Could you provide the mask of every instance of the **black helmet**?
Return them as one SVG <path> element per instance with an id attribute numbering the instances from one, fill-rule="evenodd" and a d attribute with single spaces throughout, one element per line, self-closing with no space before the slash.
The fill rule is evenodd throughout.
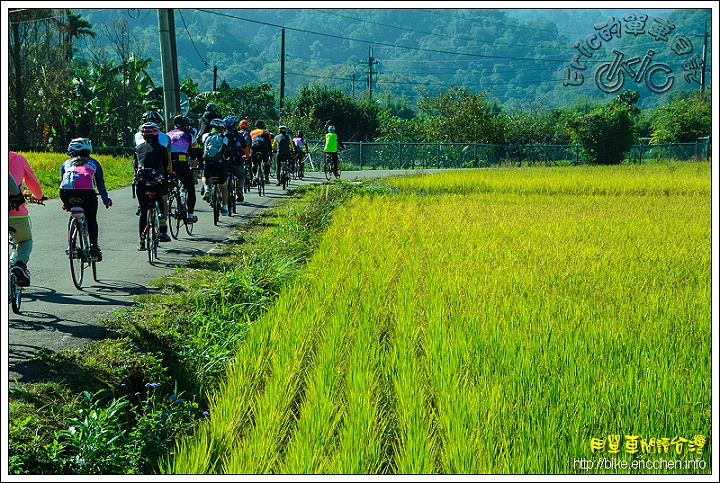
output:
<path id="1" fill-rule="evenodd" d="M 163 123 L 163 119 L 161 114 L 159 112 L 155 111 L 149 111 L 145 113 L 144 113 L 142 117 L 142 119 L 143 123 L 152 122 L 160 125 Z"/>
<path id="2" fill-rule="evenodd" d="M 206 110 L 209 111 L 217 111 L 218 108 L 216 104 L 214 103 L 208 103 L 206 107 Z"/>
<path id="3" fill-rule="evenodd" d="M 185 116 L 179 115 L 173 119 L 174 126 L 178 127 L 182 129 L 188 128 L 190 125 L 190 119 Z"/>
<path id="4" fill-rule="evenodd" d="M 265 127 L 265 123 L 261 120 L 257 120 L 255 123 L 255 127 L 262 129 L 266 128 Z"/>

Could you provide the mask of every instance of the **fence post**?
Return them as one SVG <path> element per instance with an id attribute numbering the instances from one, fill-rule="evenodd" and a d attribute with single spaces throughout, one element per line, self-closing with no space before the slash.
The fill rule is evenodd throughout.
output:
<path id="1" fill-rule="evenodd" d="M 579 145 L 576 144 L 575 147 L 575 161 L 574 165 L 577 166 L 579 163 Z"/>
<path id="2" fill-rule="evenodd" d="M 401 155 L 402 157 L 401 148 L 401 142 L 398 141 L 397 145 L 398 151 L 397 155 L 398 163 L 398 167 L 395 169 L 400 169 L 400 166 L 402 166 L 402 160 Z"/>
<path id="3" fill-rule="evenodd" d="M 438 142 L 437 145 L 437 155 L 436 159 L 437 163 L 437 168 L 440 169 L 440 142 Z"/>

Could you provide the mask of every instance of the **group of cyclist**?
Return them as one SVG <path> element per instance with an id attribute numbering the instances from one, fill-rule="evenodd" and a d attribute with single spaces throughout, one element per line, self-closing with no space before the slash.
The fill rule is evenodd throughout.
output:
<path id="1" fill-rule="evenodd" d="M 222 203 L 221 214 L 228 215 L 227 173 L 232 172 L 238 181 L 239 202 L 244 202 L 244 183 L 253 183 L 261 164 L 265 183 L 269 182 L 272 155 L 277 154 L 276 175 L 280 186 L 281 163 L 290 163 L 294 169 L 304 165 L 304 160 L 309 148 L 301 130 L 292 134 L 285 125 L 279 126 L 279 134 L 275 135 L 258 119 L 251 131 L 249 121 L 232 115 L 221 117 L 216 104 L 209 102 L 196 130 L 193 119 L 179 114 L 173 120 L 173 129 L 166 133 L 162 131 L 163 118 L 157 111 L 149 111 L 142 115 L 142 124 L 133 138 L 134 152 L 134 188 L 138 201 L 138 231 L 140 238 L 138 250 L 146 250 L 143 233 L 146 223 L 147 206 L 158 200 L 161 212 L 159 241 L 170 241 L 167 226 L 169 184 L 174 177 L 186 187 L 187 223 L 196 223 L 198 219 L 194 212 L 197 201 L 193 169 L 202 170 L 202 197 L 208 201 L 210 178 L 219 177 Z M 75 138 L 68 145 L 68 158 L 60 167 L 60 196 L 64 211 L 80 204 L 84 209 L 89 231 L 90 255 L 94 261 L 102 261 L 102 252 L 98 244 L 97 194 L 107 209 L 113 205 L 105 186 L 103 171 L 99 162 L 91 156 L 93 151 L 91 140 L 87 138 Z M 10 202 L 9 225 L 12 237 L 18 245 L 10 264 L 20 286 L 30 286 L 30 277 L 27 265 L 32 249 L 32 238 L 23 184 L 30 193 L 30 202 L 44 199 L 40 184 L 27 159 L 12 150 L 9 154 L 9 194 Z M 326 135 L 325 151 L 333 161 L 333 170 L 337 176 L 337 147 L 345 148 L 331 124 Z M 221 144 L 220 155 L 213 154 L 209 146 Z"/>

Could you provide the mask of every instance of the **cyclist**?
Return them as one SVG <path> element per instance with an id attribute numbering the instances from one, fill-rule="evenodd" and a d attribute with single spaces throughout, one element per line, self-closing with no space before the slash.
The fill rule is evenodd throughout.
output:
<path id="1" fill-rule="evenodd" d="M 287 126 L 281 125 L 279 128 L 280 133 L 273 138 L 272 143 L 272 147 L 273 153 L 277 153 L 276 175 L 278 180 L 277 186 L 281 186 L 280 174 L 282 162 L 290 163 L 292 154 L 295 150 L 295 146 L 291 137 L 287 132 Z"/>
<path id="2" fill-rule="evenodd" d="M 182 115 L 178 115 L 173 119 L 174 129 L 167 133 L 171 141 L 171 157 L 173 172 L 176 177 L 181 181 L 187 192 L 187 209 L 188 207 L 187 220 L 188 223 L 194 223 L 199 220 L 194 214 L 194 209 L 196 202 L 196 196 L 194 183 L 195 179 L 188 159 L 190 147 L 196 140 L 191 130 L 192 128 L 190 119 Z"/>
<path id="3" fill-rule="evenodd" d="M 222 118 L 218 111 L 218 106 L 214 103 L 208 103 L 206 106 L 206 110 L 199 120 L 199 125 L 197 135 L 197 139 L 201 140 L 203 135 L 211 130 L 211 121 L 214 119 Z M 199 154 L 198 158 L 201 159 L 202 157 L 202 153 L 197 153 Z"/>
<path id="4" fill-rule="evenodd" d="M 333 170 L 333 174 L 337 177 L 339 176 L 338 169 L 338 162 L 339 162 L 337 150 L 339 145 L 341 149 L 345 149 L 345 145 L 339 139 L 335 131 L 335 127 L 331 124 L 328 128 L 328 132 L 325 136 L 325 145 L 324 152 L 329 153 L 331 158 Z"/>
<path id="5" fill-rule="evenodd" d="M 264 168 L 265 182 L 269 183 L 270 159 L 270 155 L 272 144 L 272 139 L 269 132 L 265 128 L 265 123 L 261 120 L 257 120 L 255 124 L 255 129 L 251 131 L 251 158 L 253 161 L 253 177 L 257 171 L 256 156 L 263 161 Z"/>
<path id="6" fill-rule="evenodd" d="M 199 127 L 196 136 L 197 144 L 197 148 L 195 152 L 195 156 L 198 161 L 198 168 L 204 168 L 203 157 L 203 150 L 202 139 L 205 134 L 211 131 L 211 122 L 215 119 L 222 119 L 222 117 L 218 111 L 218 106 L 214 103 L 208 103 L 206 106 L 206 110 L 199 120 Z M 205 186 L 204 181 L 201 187 L 201 195 L 205 196 Z"/>
<path id="7" fill-rule="evenodd" d="M 156 111 L 149 111 L 142 115 L 144 125 L 141 125 L 134 137 L 134 145 L 135 149 L 139 145 L 145 142 L 145 137 L 142 133 L 142 127 L 149 123 L 155 124 L 158 128 L 157 141 L 166 148 L 168 162 L 168 166 L 171 166 L 170 158 L 171 148 L 171 141 L 168 135 L 163 131 L 161 126 L 165 123 L 163 117 Z M 162 198 L 162 204 L 163 210 L 160 217 L 161 236 L 159 238 L 160 241 L 170 241 L 170 237 L 167 233 L 166 219 L 168 215 L 168 191 L 166 188 Z M 135 151 L 135 171 L 137 172 L 138 166 L 137 155 Z M 139 204 L 136 215 L 141 215 L 143 210 Z M 166 175 L 164 179 L 165 184 L 170 180 Z M 168 176 L 171 171 L 169 167 Z"/>
<path id="8" fill-rule="evenodd" d="M 229 213 L 227 208 L 228 192 L 226 182 L 226 156 L 228 148 L 228 139 L 225 133 L 225 122 L 220 118 L 214 118 L 210 124 L 211 130 L 203 135 L 202 142 L 204 146 L 203 157 L 204 164 L 203 183 L 205 187 L 203 198 L 206 202 L 210 200 L 210 188 L 209 184 L 212 177 L 219 178 L 221 197 L 221 213 L 226 217 Z M 213 142 L 210 137 L 214 137 L 221 143 L 219 153 L 210 152 Z"/>
<path id="9" fill-rule="evenodd" d="M 299 173 L 304 173 L 304 158 L 307 153 L 309 149 L 306 141 L 304 137 L 303 132 L 299 130 L 295 138 L 293 138 L 293 142 L 295 146 L 295 153 L 297 161 L 297 168 Z"/>
<path id="10" fill-rule="evenodd" d="M 238 192 L 240 202 L 244 202 L 244 197 L 245 173 L 244 166 L 246 155 L 246 151 L 248 147 L 244 136 L 238 130 L 239 121 L 236 116 L 230 115 L 224 118 L 226 129 L 226 136 L 228 140 L 227 161 L 227 166 L 228 170 L 232 170 L 234 175 L 239 182 L 240 189 Z"/>
<path id="11" fill-rule="evenodd" d="M 161 144 L 165 146 L 169 153 L 171 149 L 171 141 L 167 134 L 162 131 L 162 127 L 164 123 L 164 119 L 160 113 L 156 111 L 147 111 L 142 116 L 142 123 L 155 123 L 160 127 L 160 131 L 158 134 L 158 139 Z M 142 124 L 138 129 L 133 138 L 133 148 L 144 142 L 144 138 L 141 132 Z M 134 160 L 134 171 L 137 171 L 138 166 L 136 154 L 133 152 Z M 135 215 L 140 215 L 141 209 L 139 204 Z"/>
<path id="12" fill-rule="evenodd" d="M 102 252 L 98 244 L 98 225 L 97 220 L 98 202 L 96 194 L 96 187 L 106 208 L 112 207 L 112 201 L 109 197 L 105 187 L 102 167 L 98 161 L 90 156 L 94 149 L 89 138 L 75 138 L 69 143 L 67 152 L 70 157 L 60 167 L 61 178 L 60 191 L 60 197 L 63 203 L 62 208 L 69 211 L 72 206 L 78 205 L 83 207 L 88 230 L 90 245 L 90 256 L 97 261 L 102 261 Z"/>
<path id="13" fill-rule="evenodd" d="M 136 146 L 135 151 L 138 162 L 138 167 L 136 174 L 137 197 L 141 208 L 139 224 L 140 243 L 137 250 L 142 251 L 146 250 L 144 237 L 142 235 L 147 223 L 147 211 L 150 201 L 146 192 L 153 192 L 160 207 L 160 213 L 166 213 L 168 204 L 164 201 L 167 197 L 167 186 L 166 181 L 172 168 L 170 154 L 165 146 L 159 142 L 160 127 L 156 123 L 149 122 L 140 127 L 144 141 Z M 171 241 L 167 232 L 167 224 L 161 220 L 158 239 L 162 242 Z"/>
<path id="14" fill-rule="evenodd" d="M 27 266 L 33 246 L 32 235 L 28 211 L 25 205 L 25 198 L 21 193 L 22 199 L 19 195 L 14 199 L 14 203 L 10 203 L 8 225 L 15 230 L 12 237 L 17 244 L 17 249 L 13 257 L 10 261 L 13 273 L 17 276 L 18 285 L 25 287 L 30 285 L 30 275 Z M 32 199 L 42 199 L 43 195 L 41 185 L 27 159 L 23 156 L 15 152 L 9 151 L 9 169 L 10 183 L 15 185 L 22 192 L 21 185 L 25 185 L 32 195 Z"/>
<path id="15" fill-rule="evenodd" d="M 244 137 L 246 143 L 246 147 L 244 149 L 246 168 L 245 166 L 246 179 L 246 183 L 252 183 L 253 180 L 247 180 L 247 176 L 250 175 L 251 177 L 252 169 L 252 163 L 250 154 L 250 148 L 252 140 L 249 121 L 246 119 L 242 119 L 239 124 L 239 128 L 238 132 Z"/>

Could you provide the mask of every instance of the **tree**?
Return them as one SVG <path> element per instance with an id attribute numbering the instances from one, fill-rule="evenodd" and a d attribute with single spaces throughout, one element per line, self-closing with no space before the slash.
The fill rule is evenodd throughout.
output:
<path id="1" fill-rule="evenodd" d="M 339 89 L 331 89 L 326 86 L 304 86 L 295 98 L 289 100 L 281 113 L 281 120 L 291 128 L 303 130 L 308 138 L 320 138 L 324 136 L 329 125 L 334 125 L 340 138 L 344 141 L 371 141 L 377 136 L 379 127 L 378 116 L 380 111 L 376 103 L 368 98 L 357 101 L 346 95 Z"/>
<path id="2" fill-rule="evenodd" d="M 619 164 L 624 160 L 625 154 L 629 152 L 636 138 L 631 115 L 634 103 L 631 102 L 634 96 L 625 96 L 615 99 L 603 107 L 596 108 L 588 114 L 577 114 L 568 119 L 568 125 L 573 141 L 581 145 L 590 164 L 610 165 Z"/>
<path id="3" fill-rule="evenodd" d="M 497 128 L 496 118 L 491 113 L 492 106 L 484 99 L 487 93 L 473 94 L 464 89 L 453 85 L 451 88 L 435 97 L 423 96 L 422 100 L 418 103 L 421 115 L 432 121 L 423 124 L 426 128 L 424 139 L 431 141 L 492 143 L 502 138 Z"/>
<path id="4" fill-rule="evenodd" d="M 72 9 L 66 9 L 67 19 L 64 23 L 60 23 L 60 29 L 63 34 L 63 43 L 65 50 L 65 58 L 69 63 L 73 57 L 73 39 L 82 37 L 83 36 L 89 36 L 94 38 L 98 35 L 91 29 L 93 25 L 81 17 L 81 15 L 75 15 Z"/>
<path id="5" fill-rule="evenodd" d="M 48 102 L 47 95 L 44 101 L 40 98 L 41 94 L 47 94 L 47 88 L 56 88 L 60 82 L 56 75 L 64 70 L 58 61 L 58 53 L 57 40 L 53 44 L 54 18 L 56 11 L 51 9 L 18 9 L 9 11 L 10 28 L 9 45 L 9 141 L 13 149 L 24 150 L 41 144 L 45 130 L 45 117 L 41 113 Z M 51 104 L 60 105 L 62 99 L 50 99 Z"/>
<path id="6" fill-rule="evenodd" d="M 649 121 L 652 131 L 650 135 L 652 143 L 670 143 L 695 142 L 698 138 L 710 135 L 712 123 L 712 112 L 709 95 L 705 96 L 698 93 L 690 98 L 685 98 L 657 108 L 649 117 Z"/>

